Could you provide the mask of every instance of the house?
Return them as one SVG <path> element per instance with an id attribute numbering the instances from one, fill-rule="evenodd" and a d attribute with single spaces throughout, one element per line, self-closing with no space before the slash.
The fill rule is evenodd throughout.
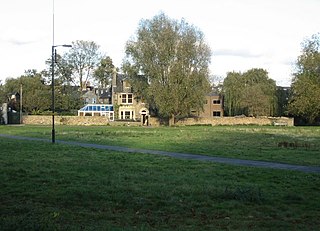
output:
<path id="1" fill-rule="evenodd" d="M 223 117 L 224 113 L 223 112 L 223 97 L 219 94 L 215 92 L 212 92 L 207 95 L 206 94 L 204 108 L 203 112 L 201 112 L 199 113 L 199 117 L 204 117 L 208 118 L 213 117 Z"/>
<path id="2" fill-rule="evenodd" d="M 83 101 L 83 102 L 85 105 L 88 104 L 95 104 L 99 102 L 99 98 L 98 95 L 95 94 L 95 91 L 93 91 L 93 88 L 89 88 L 89 86 L 86 91 L 83 91 L 83 95 L 81 97 Z"/>
<path id="3" fill-rule="evenodd" d="M 112 80 L 112 103 L 117 109 L 115 113 L 117 113 L 116 117 L 121 120 L 129 120 L 140 121 L 146 125 L 148 124 L 149 112 L 147 106 L 143 101 L 143 100 L 135 96 L 133 92 L 130 84 L 127 80 L 125 76 L 121 74 L 115 73 Z"/>
<path id="4" fill-rule="evenodd" d="M 108 88 L 97 88 L 95 89 L 95 93 L 98 97 L 98 102 L 101 104 L 112 104 L 112 92 L 110 87 Z"/>
<path id="5" fill-rule="evenodd" d="M 109 121 L 114 121 L 114 111 L 113 106 L 111 103 L 111 88 L 94 88 L 93 86 L 87 85 L 85 89 L 82 91 L 82 95 L 81 97 L 85 106 L 78 110 L 78 116 L 105 116 L 107 117 Z"/>
<path id="6" fill-rule="evenodd" d="M 132 88 L 127 79 L 125 75 L 114 72 L 111 86 L 104 88 L 96 88 L 88 86 L 85 90 L 82 96 L 83 101 L 85 106 L 78 111 L 78 116 L 107 116 L 111 122 L 115 119 L 124 120 L 140 121 L 147 126 L 148 122 L 149 116 L 149 111 L 143 101 L 134 95 Z"/>

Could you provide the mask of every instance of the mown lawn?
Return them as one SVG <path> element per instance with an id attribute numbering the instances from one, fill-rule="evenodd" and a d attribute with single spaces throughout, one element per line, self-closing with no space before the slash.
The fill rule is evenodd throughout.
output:
<path id="1" fill-rule="evenodd" d="M 1 152 L 0 157 L 0 230 L 320 230 L 320 201 L 319 197 L 320 175 L 281 170 L 253 168 L 175 159 L 167 157 L 142 154 L 131 154 L 63 145 L 32 141 L 19 141 L 0 137 Z M 60 127 L 58 135 L 62 138 L 63 127 Z M 173 133 L 180 134 L 180 128 L 176 128 Z M 88 132 L 93 135 L 93 128 L 89 127 Z M 99 128 L 98 132 L 107 131 Z M 137 129 L 128 131 L 145 131 Z M 125 144 L 118 141 L 118 145 Z M 170 132 L 164 128 L 164 132 Z"/>
<path id="2" fill-rule="evenodd" d="M 217 126 L 213 127 L 205 126 L 173 127 L 162 127 L 158 128 L 150 127 L 126 127 L 96 126 L 57 126 L 56 131 L 56 139 L 77 141 L 138 148 L 190 153 L 214 156 L 232 157 L 244 159 L 272 161 L 295 164 L 320 166 L 320 127 L 284 127 L 262 126 Z M 12 127 L 0 126 L 0 133 L 4 133 L 25 136 L 45 138 L 51 139 L 51 127 L 45 126 L 18 126 Z"/>

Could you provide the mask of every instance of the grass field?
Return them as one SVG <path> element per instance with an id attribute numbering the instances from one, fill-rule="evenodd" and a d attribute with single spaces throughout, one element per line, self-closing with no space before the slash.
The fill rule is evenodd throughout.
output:
<path id="1" fill-rule="evenodd" d="M 188 230 L 252 230 L 317 230 L 320 226 L 320 202 L 319 197 L 320 175 L 285 171 L 249 168 L 182 160 L 138 154 L 128 154 L 60 145 L 54 145 L 36 142 L 17 141 L 8 139 L 0 139 L 2 150 L 0 158 L 1 168 L 1 210 L 1 230 L 82 230 Z"/>
<path id="2" fill-rule="evenodd" d="M 1 152 L 0 157 L 0 230 L 320 230 L 320 201 L 319 197 L 320 175 L 281 170 L 253 168 L 175 159 L 167 157 L 142 154 L 133 154 L 85 148 L 34 141 L 20 141 L 0 137 Z M 72 140 L 145 148 L 221 155 L 242 156 L 233 151 L 237 149 L 246 153 L 245 158 L 260 159 L 259 155 L 254 155 L 256 141 L 260 145 L 265 144 L 261 149 L 261 153 L 269 153 L 265 160 L 272 156 L 278 160 L 319 165 L 319 128 L 292 128 L 250 127 L 194 127 L 160 128 L 102 127 L 57 127 L 57 139 Z M 0 133 L 46 138 L 50 139 L 50 128 L 30 126 L 18 127 L 0 126 Z M 278 142 L 309 142 L 313 147 L 278 147 Z M 278 153 L 279 149 L 288 158 L 282 159 Z M 238 143 L 233 149 L 227 141 Z M 203 142 L 204 134 L 211 136 Z M 217 138 L 217 133 L 223 138 Z M 213 140 L 213 145 L 207 144 Z"/>
<path id="3" fill-rule="evenodd" d="M 77 141 L 111 145 L 116 145 L 128 147 L 168 151 L 199 154 L 214 156 L 232 157 L 244 159 L 272 161 L 295 164 L 319 166 L 320 160 L 320 127 L 284 127 L 262 126 L 218 126 L 214 127 L 204 126 L 178 127 L 171 128 L 167 127 L 154 128 L 136 127 L 126 127 L 94 126 L 82 127 L 58 126 L 56 130 L 56 139 Z M 46 126 L 38 126 L 12 127 L 0 126 L 0 133 L 51 139 L 51 128 Z"/>

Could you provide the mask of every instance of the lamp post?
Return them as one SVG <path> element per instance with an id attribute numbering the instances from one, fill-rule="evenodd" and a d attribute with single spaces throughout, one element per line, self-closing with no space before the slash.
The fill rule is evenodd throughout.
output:
<path id="1" fill-rule="evenodd" d="M 72 45 L 68 45 L 64 44 L 65 45 L 53 45 L 52 48 L 52 58 L 51 62 L 52 68 L 52 102 L 52 143 L 55 143 L 55 117 L 54 119 L 55 113 L 55 94 L 54 85 L 55 87 L 54 80 L 54 66 L 56 58 L 56 47 L 72 47 Z"/>

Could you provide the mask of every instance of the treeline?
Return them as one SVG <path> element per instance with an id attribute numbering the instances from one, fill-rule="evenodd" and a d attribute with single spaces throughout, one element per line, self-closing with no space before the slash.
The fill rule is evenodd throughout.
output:
<path id="1" fill-rule="evenodd" d="M 51 98 L 52 90 L 51 85 L 46 84 L 46 79 L 43 75 L 43 71 L 41 74 L 35 70 L 27 70 L 25 74 L 17 78 L 10 78 L 6 80 L 5 84 L 0 86 L 0 93 L 1 103 L 5 102 L 8 103 L 12 110 L 19 111 L 20 109 L 20 98 L 22 92 L 22 98 L 23 112 L 27 114 L 51 114 L 51 109 L 52 103 Z M 65 85 L 57 84 L 55 88 L 55 107 L 57 112 L 68 114 L 72 114 L 74 110 L 78 110 L 81 105 L 80 96 L 80 92 L 76 86 L 76 88 L 70 85 Z M 18 99 L 13 97 L 19 97 Z"/>
<path id="2" fill-rule="evenodd" d="M 232 116 L 240 115 L 253 116 L 288 116 L 295 117 L 298 124 L 320 125 L 320 33 L 313 35 L 302 42 L 302 50 L 296 61 L 291 86 L 287 88 L 283 87 L 277 87 L 275 81 L 269 78 L 267 72 L 262 69 L 251 69 L 244 73 L 236 72 L 229 72 L 224 80 L 222 88 L 222 94 L 224 97 L 224 103 L 225 115 Z"/>
<path id="3" fill-rule="evenodd" d="M 56 111 L 62 113 L 71 113 L 82 106 L 81 95 L 82 90 L 89 83 L 105 88 L 110 84 L 114 71 L 122 71 L 131 83 L 135 94 L 149 104 L 158 115 L 166 118 L 174 124 L 175 118 L 188 116 L 191 109 L 203 109 L 205 95 L 210 92 L 209 67 L 211 56 L 211 49 L 205 42 L 203 33 L 196 27 L 187 23 L 183 20 L 179 21 L 171 19 L 162 13 L 149 20 L 142 20 L 134 37 L 128 41 L 125 48 L 126 56 L 120 69 L 113 65 L 112 59 L 101 52 L 99 45 L 92 41 L 74 41 L 71 48 L 63 56 L 55 55 L 55 93 Z M 228 72 L 221 87 L 219 88 L 224 100 L 225 115 L 230 116 L 294 116 L 304 123 L 313 124 L 320 124 L 320 34 L 318 33 L 307 39 L 302 44 L 302 51 L 295 64 L 296 69 L 290 89 L 277 87 L 275 81 L 270 78 L 266 70 L 258 68 L 254 68 L 244 72 Z M 21 85 L 23 90 L 23 112 L 30 114 L 37 114 L 51 111 L 51 57 L 46 61 L 47 69 L 40 72 L 32 70 L 17 78 L 8 78 L 4 83 L 0 83 L 0 102 L 8 102 L 12 93 L 20 92 Z"/>

